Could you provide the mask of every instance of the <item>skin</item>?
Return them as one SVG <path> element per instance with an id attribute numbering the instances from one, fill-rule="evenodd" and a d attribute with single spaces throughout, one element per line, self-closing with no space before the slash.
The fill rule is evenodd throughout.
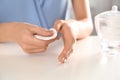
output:
<path id="1" fill-rule="evenodd" d="M 53 32 L 50 31 L 46 29 L 39 27 L 38 26 L 26 23 L 13 22 L 11 23 L 1 23 L 0 26 L 0 42 L 15 42 L 19 44 L 24 51 L 31 54 L 32 53 L 36 53 L 45 51 L 50 43 L 54 41 L 56 39 L 47 41 L 40 40 L 34 37 L 35 33 L 36 34 L 43 36 L 49 36 L 53 35 Z"/>
<path id="2" fill-rule="evenodd" d="M 76 20 L 73 19 L 69 20 L 58 20 L 55 22 L 53 27 L 60 33 L 62 34 L 62 36 L 64 44 L 64 48 L 58 57 L 59 62 L 64 63 L 68 58 L 73 50 L 73 45 L 75 44 L 76 40 L 79 40 L 84 38 L 88 36 L 92 32 L 93 26 L 92 28 L 92 23 L 90 14 L 89 5 L 87 0 L 72 0 L 74 10 L 75 14 Z M 0 42 L 15 42 L 19 44 L 24 51 L 31 54 L 36 53 L 42 52 L 46 50 L 50 43 L 51 43 L 58 39 L 57 38 L 48 41 L 40 40 L 34 37 L 35 33 L 36 34 L 43 36 L 49 36 L 53 35 L 53 32 L 43 28 L 39 26 L 39 27 L 35 25 L 27 23 L 13 22 L 9 22 L 11 23 L 0 23 Z"/>
<path id="3" fill-rule="evenodd" d="M 64 48 L 60 55 L 58 56 L 58 60 L 62 63 L 64 63 L 70 55 L 73 50 L 73 45 L 75 44 L 76 40 L 79 40 L 84 38 L 88 36 L 92 32 L 93 28 L 91 17 L 90 11 L 89 4 L 88 0 L 72 0 L 74 11 L 76 19 L 77 20 L 70 19 L 72 20 L 60 20 L 56 21 L 55 25 L 53 26 L 59 31 L 57 32 L 61 32 L 62 33 L 62 37 L 64 42 Z"/>

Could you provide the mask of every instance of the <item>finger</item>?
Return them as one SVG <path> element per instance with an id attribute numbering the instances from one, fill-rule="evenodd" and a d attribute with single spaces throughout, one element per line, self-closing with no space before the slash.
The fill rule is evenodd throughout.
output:
<path id="1" fill-rule="evenodd" d="M 70 55 L 73 48 L 74 40 L 70 40 L 71 38 L 67 37 L 66 39 L 65 34 L 66 36 L 65 32 L 62 37 L 63 37 L 64 43 L 64 48 L 62 52 L 58 58 L 61 63 L 64 63 Z M 68 40 L 68 39 L 69 39 L 69 40 Z"/>
<path id="2" fill-rule="evenodd" d="M 61 54 L 59 55 L 58 60 L 62 63 L 64 63 L 70 55 L 73 49 L 73 43 L 68 41 L 66 42 L 64 42 L 64 48 Z"/>
<path id="3" fill-rule="evenodd" d="M 38 39 L 33 36 L 33 37 L 30 38 L 28 42 L 27 40 L 25 43 L 26 45 L 30 45 L 32 47 L 39 48 L 43 48 L 48 47 L 49 44 L 59 39 L 58 38 L 57 36 L 55 39 L 49 40 L 45 41 L 47 40 L 42 40 Z"/>
<path id="4" fill-rule="evenodd" d="M 66 61 L 67 60 L 69 56 L 70 56 L 73 51 L 73 49 L 70 49 L 66 55 L 65 56 Z"/>
<path id="5" fill-rule="evenodd" d="M 38 39 L 33 36 L 32 35 L 31 39 L 28 44 L 33 46 L 37 48 L 44 48 L 48 46 L 48 45 L 47 41 L 45 41 Z"/>
<path id="6" fill-rule="evenodd" d="M 26 52 L 30 54 L 40 53 L 46 51 L 47 48 L 37 49 L 39 48 L 35 49 L 32 49 Z"/>
<path id="7" fill-rule="evenodd" d="M 31 40 L 31 45 L 33 45 L 37 47 L 46 47 L 51 43 L 59 39 L 58 38 L 57 36 L 55 39 L 47 40 L 41 40 L 34 37 L 33 36 L 33 40 Z"/>
<path id="8" fill-rule="evenodd" d="M 24 51 L 27 52 L 33 51 L 37 49 L 44 49 L 42 48 L 47 49 L 48 46 L 44 47 L 43 46 L 37 47 L 39 46 L 28 44 L 30 43 L 24 43 L 26 44 L 22 43 L 23 44 L 19 44 Z"/>
<path id="9" fill-rule="evenodd" d="M 57 36 L 55 39 L 52 39 L 47 41 L 46 40 L 47 44 L 49 44 L 59 39 Z"/>
<path id="10" fill-rule="evenodd" d="M 66 61 L 70 55 L 72 51 L 72 49 L 63 49 L 62 53 L 58 56 L 59 63 L 60 61 L 62 64 L 66 62 Z"/>
<path id="11" fill-rule="evenodd" d="M 31 30 L 34 34 L 35 35 L 39 35 L 49 37 L 47 36 L 52 36 L 53 35 L 53 31 L 51 30 L 47 30 L 47 29 L 35 26 L 31 28 Z"/>
<path id="12" fill-rule="evenodd" d="M 47 42 L 37 39 L 33 36 L 27 36 L 27 39 L 26 37 L 27 40 L 25 40 L 19 43 L 20 45 L 26 48 L 30 47 L 35 48 L 44 48 L 48 46 Z"/>

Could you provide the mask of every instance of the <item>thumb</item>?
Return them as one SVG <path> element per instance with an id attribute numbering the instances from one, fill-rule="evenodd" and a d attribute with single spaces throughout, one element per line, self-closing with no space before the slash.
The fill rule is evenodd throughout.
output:
<path id="1" fill-rule="evenodd" d="M 49 37 L 47 36 L 52 36 L 53 35 L 53 31 L 51 30 L 46 29 L 41 27 L 36 27 L 32 28 L 32 33 L 33 31 L 34 35 L 39 35 Z"/>

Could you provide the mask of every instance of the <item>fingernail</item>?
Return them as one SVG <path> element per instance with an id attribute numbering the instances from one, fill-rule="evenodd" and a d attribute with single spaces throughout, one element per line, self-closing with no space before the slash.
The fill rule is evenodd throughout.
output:
<path id="1" fill-rule="evenodd" d="M 67 61 L 67 59 L 64 59 L 64 63 L 68 62 Z"/>
<path id="2" fill-rule="evenodd" d="M 63 58 L 63 63 L 66 63 L 67 62 L 67 58 Z"/>
<path id="3" fill-rule="evenodd" d="M 53 31 L 49 31 L 51 30 L 47 31 L 49 35 L 53 35 L 54 34 Z"/>

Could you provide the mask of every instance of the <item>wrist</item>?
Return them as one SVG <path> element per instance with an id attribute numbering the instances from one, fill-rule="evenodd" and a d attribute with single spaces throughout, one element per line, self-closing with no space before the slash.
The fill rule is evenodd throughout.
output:
<path id="1" fill-rule="evenodd" d="M 62 28 L 62 26 L 64 22 L 64 20 L 57 20 L 54 25 L 54 29 L 55 28 L 57 32 L 60 32 Z"/>

